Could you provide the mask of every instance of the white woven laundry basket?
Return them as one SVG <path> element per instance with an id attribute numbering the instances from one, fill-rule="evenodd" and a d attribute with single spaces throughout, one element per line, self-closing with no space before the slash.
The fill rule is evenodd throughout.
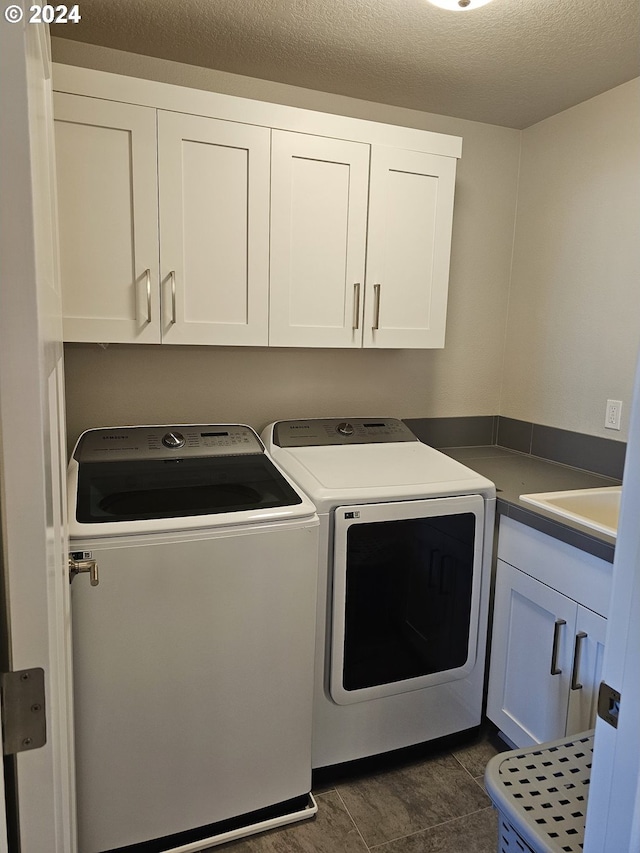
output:
<path id="1" fill-rule="evenodd" d="M 593 749 L 593 730 L 581 734 L 521 750 L 514 750 L 496 755 L 488 764 L 485 773 L 485 787 L 499 813 L 499 830 L 498 853 L 581 853 L 583 848 L 586 813 Z"/>

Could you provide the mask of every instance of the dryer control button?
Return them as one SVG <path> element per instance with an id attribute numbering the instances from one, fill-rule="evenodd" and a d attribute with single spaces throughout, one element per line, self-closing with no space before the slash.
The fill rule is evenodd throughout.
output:
<path id="1" fill-rule="evenodd" d="M 347 422 L 340 422 L 336 428 L 337 432 L 342 435 L 347 436 L 351 436 L 354 432 L 354 428 L 352 424 Z"/>
<path id="2" fill-rule="evenodd" d="M 175 449 L 180 448 L 184 446 L 186 441 L 184 437 L 181 433 L 177 432 L 169 432 L 163 436 L 162 441 L 163 445 L 169 448 Z"/>

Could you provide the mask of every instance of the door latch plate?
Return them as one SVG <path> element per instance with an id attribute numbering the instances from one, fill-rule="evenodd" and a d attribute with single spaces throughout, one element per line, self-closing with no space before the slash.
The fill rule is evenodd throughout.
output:
<path id="1" fill-rule="evenodd" d="M 44 671 L 41 667 L 0 674 L 0 686 L 2 697 L 3 752 L 6 756 L 20 752 L 40 748 L 46 744 L 46 728 Z"/>
<path id="2" fill-rule="evenodd" d="M 614 728 L 618 728 L 618 719 L 620 707 L 621 694 L 612 688 L 604 682 L 601 682 L 598 694 L 598 716 Z"/>

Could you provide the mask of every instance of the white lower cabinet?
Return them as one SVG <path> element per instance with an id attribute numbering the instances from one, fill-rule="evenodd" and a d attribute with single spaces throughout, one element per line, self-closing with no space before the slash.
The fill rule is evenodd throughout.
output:
<path id="1" fill-rule="evenodd" d="M 530 746 L 581 732 L 594 726 L 605 639 L 611 567 L 608 563 L 508 519 L 501 519 L 501 537 L 507 540 L 502 548 L 500 542 L 495 593 L 487 715 L 516 747 Z M 512 562 L 501 558 L 501 550 Z M 590 608 L 581 602 L 586 598 Z"/>

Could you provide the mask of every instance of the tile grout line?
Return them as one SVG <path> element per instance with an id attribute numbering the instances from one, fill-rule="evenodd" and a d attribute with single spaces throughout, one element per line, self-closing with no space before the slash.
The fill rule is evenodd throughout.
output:
<path id="1" fill-rule="evenodd" d="M 474 776 L 471 772 L 454 753 L 449 753 L 457 762 L 460 766 L 472 780 L 476 781 L 478 777 Z"/>
<path id="2" fill-rule="evenodd" d="M 385 846 L 394 842 L 422 834 L 429 831 L 451 824 L 469 817 L 477 815 L 494 807 L 489 805 L 470 813 L 446 820 L 428 827 L 409 833 L 405 835 L 396 837 L 372 846 L 368 847 L 368 851 L 382 851 Z"/>
<path id="3" fill-rule="evenodd" d="M 337 794 L 346 812 L 353 824 L 366 850 L 370 852 L 371 848 L 366 842 L 358 825 L 341 795 L 339 788 L 336 786 L 334 790 Z"/>

